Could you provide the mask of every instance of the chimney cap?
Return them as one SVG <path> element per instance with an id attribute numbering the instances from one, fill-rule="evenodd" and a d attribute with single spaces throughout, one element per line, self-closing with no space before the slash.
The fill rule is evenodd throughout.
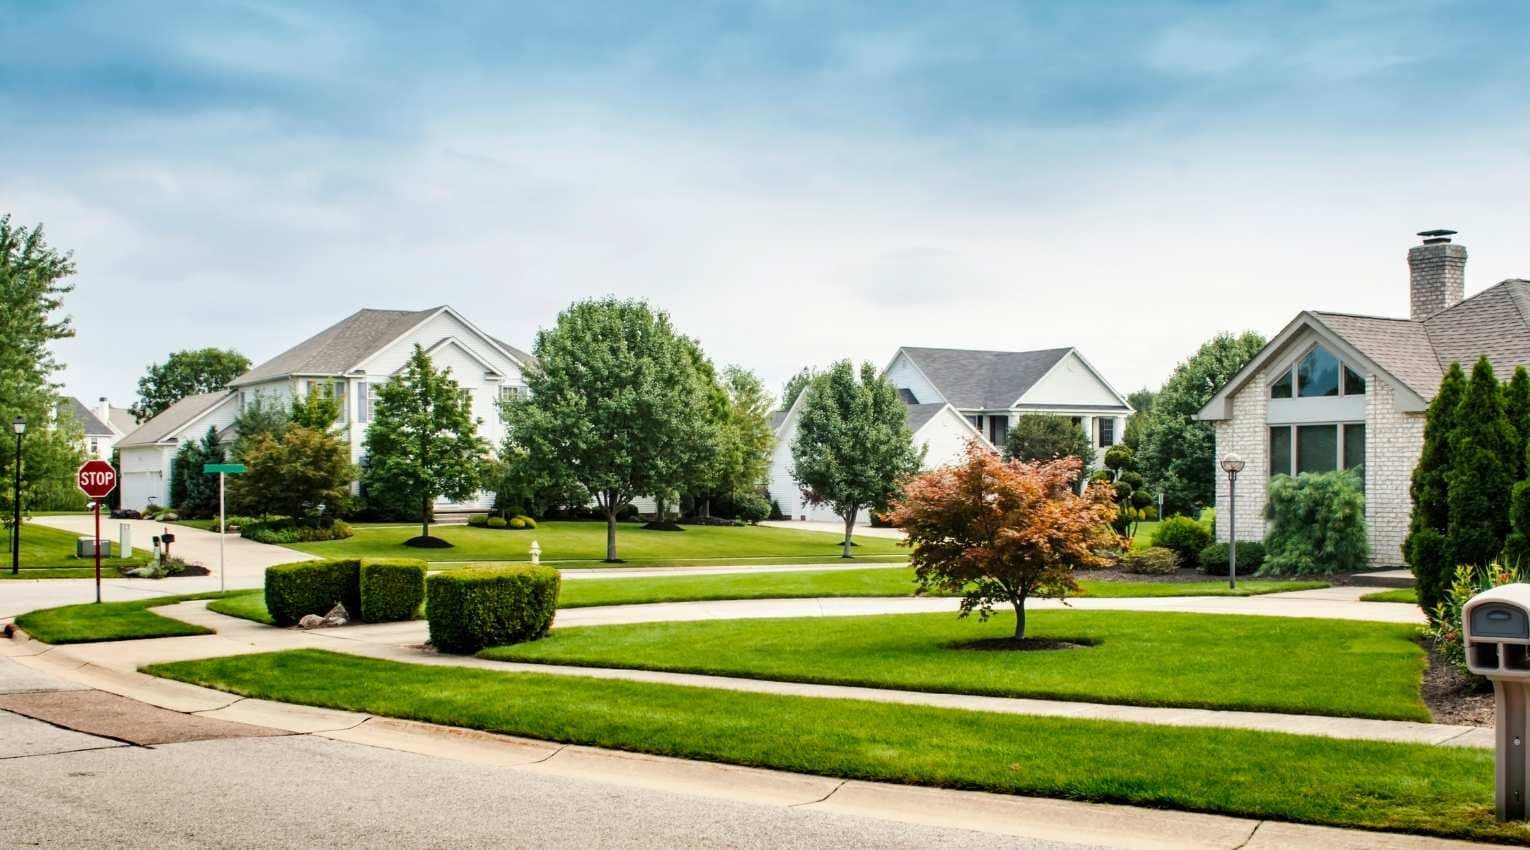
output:
<path id="1" fill-rule="evenodd" d="M 1423 244 L 1436 244 L 1451 243 L 1450 237 L 1456 235 L 1458 231 L 1447 229 L 1434 229 L 1418 232 L 1416 235 L 1424 237 Z"/>

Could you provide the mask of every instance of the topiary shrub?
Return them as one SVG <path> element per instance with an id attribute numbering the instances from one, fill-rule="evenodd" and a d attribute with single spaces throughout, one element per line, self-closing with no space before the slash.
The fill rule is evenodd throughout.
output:
<path id="1" fill-rule="evenodd" d="M 1185 516 L 1174 516 L 1162 522 L 1156 531 L 1151 542 L 1154 547 L 1161 547 L 1173 550 L 1183 563 L 1195 564 L 1201 550 L 1212 542 L 1210 529 L 1200 522 Z"/>
<path id="2" fill-rule="evenodd" d="M 504 517 L 494 516 L 486 519 L 486 527 L 493 529 L 504 529 L 508 527 L 509 523 Z"/>
<path id="3" fill-rule="evenodd" d="M 1179 567 L 1179 557 L 1173 550 L 1163 547 L 1154 546 L 1142 549 L 1129 550 L 1122 555 L 1120 561 L 1120 568 L 1126 572 L 1141 574 L 1163 575 L 1175 573 Z"/>
<path id="4" fill-rule="evenodd" d="M 322 616 L 328 613 L 338 601 L 353 616 L 357 616 L 361 609 L 359 572 L 361 563 L 355 559 L 295 562 L 268 567 L 265 574 L 265 598 L 267 609 L 276 625 L 283 626 L 295 625 L 304 615 L 313 614 Z"/>
<path id="5" fill-rule="evenodd" d="M 482 528 L 487 526 L 489 518 L 487 514 L 477 514 L 468 516 L 467 525 L 471 527 Z"/>
<path id="6" fill-rule="evenodd" d="M 540 638 L 548 632 L 554 618 L 561 580 L 557 571 L 548 566 L 471 567 L 432 575 L 427 580 L 427 615 L 431 642 L 439 651 L 469 655 L 488 646 L 511 644 Z"/>
<path id="7" fill-rule="evenodd" d="M 537 523 L 532 517 L 524 515 L 515 516 L 515 519 L 520 520 L 524 524 L 520 527 L 530 530 L 537 528 Z"/>
<path id="8" fill-rule="evenodd" d="M 1352 470 L 1321 473 L 1303 473 L 1297 476 L 1279 475 L 1271 481 L 1269 492 L 1270 527 L 1265 539 L 1266 559 L 1259 575 L 1305 575 L 1358 570 L 1366 568 L 1370 552 L 1365 519 L 1365 498 L 1358 475 Z"/>
<path id="9" fill-rule="evenodd" d="M 386 622 L 412 620 L 416 615 L 425 597 L 426 562 L 418 559 L 368 559 L 361 560 L 359 570 L 360 592 L 360 619 L 365 622 Z"/>
<path id="10" fill-rule="evenodd" d="M 516 530 L 524 530 L 527 526 L 524 518 L 517 516 L 508 520 L 508 528 Z"/>
<path id="11" fill-rule="evenodd" d="M 1261 568 L 1266 556 L 1265 546 L 1259 541 L 1238 541 L 1236 551 L 1236 575 L 1251 575 Z M 1209 575 L 1227 575 L 1229 556 L 1228 543 L 1214 543 L 1200 550 L 1199 563 L 1202 571 Z"/>

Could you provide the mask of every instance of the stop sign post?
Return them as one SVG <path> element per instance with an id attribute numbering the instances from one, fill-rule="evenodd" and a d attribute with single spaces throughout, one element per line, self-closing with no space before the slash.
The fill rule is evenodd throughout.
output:
<path id="1" fill-rule="evenodd" d="M 94 459 L 81 465 L 77 472 L 77 487 L 93 500 L 95 519 L 95 580 L 96 602 L 101 603 L 101 545 L 100 518 L 101 502 L 117 487 L 117 473 L 110 463 L 104 460 Z"/>

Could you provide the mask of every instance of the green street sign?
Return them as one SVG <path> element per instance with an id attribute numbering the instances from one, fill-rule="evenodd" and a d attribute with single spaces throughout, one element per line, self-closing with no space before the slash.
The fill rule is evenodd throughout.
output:
<path id="1" fill-rule="evenodd" d="M 221 473 L 234 474 L 241 474 L 247 472 L 245 464 L 233 463 L 206 463 L 202 469 L 205 474 Z"/>

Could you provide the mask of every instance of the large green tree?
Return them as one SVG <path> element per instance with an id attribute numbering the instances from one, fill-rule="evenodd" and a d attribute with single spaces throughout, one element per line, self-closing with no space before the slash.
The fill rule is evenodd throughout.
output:
<path id="1" fill-rule="evenodd" d="M 429 537 L 430 505 L 438 496 L 460 501 L 472 496 L 483 486 L 490 448 L 479 435 L 479 421 L 471 413 L 471 399 L 451 377 L 449 368 L 438 371 L 422 347 L 416 345 L 407 363 L 394 380 L 375 387 L 377 398 L 374 417 L 365 436 L 366 465 L 363 474 L 363 486 L 369 493 L 383 491 L 411 495 L 421 507 L 422 535 L 412 540 L 414 545 L 439 546 L 445 542 Z"/>
<path id="2" fill-rule="evenodd" d="M 1449 585 L 1454 568 L 1446 549 L 1446 533 L 1449 520 L 1448 477 L 1452 466 L 1450 437 L 1455 428 L 1459 409 L 1466 390 L 1466 377 L 1459 363 L 1451 363 L 1427 411 L 1420 458 L 1412 473 L 1410 492 L 1413 505 L 1409 533 L 1403 544 L 1403 555 L 1412 570 L 1421 607 L 1431 618 Z"/>
<path id="3" fill-rule="evenodd" d="M 1489 360 L 1482 356 L 1473 367 L 1450 437 L 1451 469 L 1446 478 L 1449 519 L 1447 524 L 1446 544 L 1452 563 L 1484 568 L 1502 555 L 1509 528 L 1508 508 L 1514 483 L 1508 458 L 1523 451 L 1516 431 L 1504 413 L 1500 386 Z"/>
<path id="4" fill-rule="evenodd" d="M 1122 443 L 1131 448 L 1134 453 L 1140 448 L 1143 434 L 1147 420 L 1151 413 L 1157 393 L 1149 388 L 1142 388 L 1128 395 L 1127 399 L 1134 411 L 1128 418 L 1122 436 Z"/>
<path id="5" fill-rule="evenodd" d="M 846 523 L 842 557 L 851 558 L 853 528 L 860 510 L 886 508 L 908 477 L 918 472 L 923 454 L 915 448 L 903 405 L 893 385 L 868 362 L 861 366 L 859 376 L 849 359 L 834 363 L 827 372 L 814 378 L 805 391 L 796 439 L 792 447 L 793 460 L 791 474 L 810 503 L 827 505 Z"/>
<path id="6" fill-rule="evenodd" d="M 55 503 L 74 494 L 70 505 L 77 508 L 86 498 L 73 489 L 73 471 L 84 458 L 82 427 L 61 403 L 54 377 L 60 367 L 51 349 L 52 343 L 75 334 L 67 317 L 57 315 L 72 287 L 63 281 L 75 272 L 71 256 L 47 245 L 41 226 L 30 228 L 14 224 L 9 215 L 0 216 L 0 421 L 7 426 L 19 417 L 28 425 L 23 441 L 21 510 L 52 509 Z M 7 527 L 11 526 L 15 509 L 13 491 L 16 469 L 15 444 L 0 443 L 0 512 Z"/>
<path id="7" fill-rule="evenodd" d="M 780 410 L 789 410 L 803 391 L 819 373 L 814 369 L 806 367 L 790 377 L 784 385 L 780 405 Z"/>
<path id="8" fill-rule="evenodd" d="M 1043 462 L 1070 457 L 1080 460 L 1080 469 L 1087 471 L 1094 464 L 1096 453 L 1088 434 L 1068 417 L 1050 414 L 1026 414 L 1018 417 L 1008 431 L 1003 449 L 1007 458 L 1027 462 Z"/>
<path id="9" fill-rule="evenodd" d="M 1504 411 L 1515 431 L 1518 441 L 1522 444 L 1530 440 L 1530 372 L 1522 365 L 1516 367 L 1509 382 L 1504 386 Z M 1515 479 L 1525 478 L 1527 472 L 1526 459 L 1523 452 L 1515 452 L 1511 458 L 1512 472 Z"/>
<path id="10" fill-rule="evenodd" d="M 500 456 L 508 465 L 524 464 L 528 475 L 548 485 L 576 484 L 595 499 L 607 522 L 606 560 L 617 562 L 617 512 L 634 498 L 674 490 L 682 484 L 700 440 L 714 439 L 710 389 L 698 369 L 696 349 L 674 329 L 668 316 L 641 301 L 610 298 L 577 302 L 561 313 L 553 327 L 539 332 L 534 349 L 538 365 L 526 373 L 527 395 L 502 405 L 507 437 Z"/>
<path id="11" fill-rule="evenodd" d="M 730 504 L 741 494 L 758 494 L 764 484 L 774 439 L 769 420 L 773 400 L 756 374 L 737 366 L 731 366 L 723 370 L 714 392 L 717 422 L 717 446 L 705 491 L 696 495 L 702 514 L 709 514 L 712 496 L 716 496 Z"/>
<path id="12" fill-rule="evenodd" d="M 260 516 L 277 515 L 302 520 L 334 515 L 347 503 L 356 471 L 349 459 L 349 446 L 332 431 L 293 424 L 277 434 L 259 433 L 244 446 L 240 459 L 247 467 L 247 473 L 232 477 L 230 497 L 239 512 Z"/>
<path id="13" fill-rule="evenodd" d="M 1251 331 L 1236 335 L 1222 332 L 1205 343 L 1187 360 L 1178 364 L 1155 398 L 1152 409 L 1144 423 L 1136 461 L 1150 485 L 1163 495 L 1165 512 L 1195 514 L 1214 501 L 1216 468 L 1214 429 L 1210 423 L 1194 419 L 1198 412 L 1224 384 L 1253 359 L 1266 343 L 1264 337 Z"/>
<path id="14" fill-rule="evenodd" d="M 163 364 L 151 364 L 138 384 L 139 398 L 130 409 L 140 423 L 154 417 L 181 399 L 197 394 L 222 390 L 234 379 L 250 369 L 250 361 L 237 351 L 215 348 L 203 348 L 172 353 Z"/>

